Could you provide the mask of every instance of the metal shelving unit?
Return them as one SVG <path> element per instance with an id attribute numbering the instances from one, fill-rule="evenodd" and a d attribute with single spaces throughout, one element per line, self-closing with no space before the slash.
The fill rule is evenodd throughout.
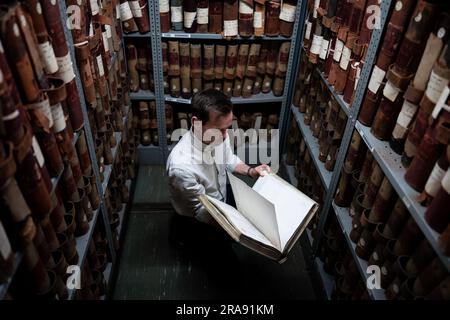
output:
<path id="1" fill-rule="evenodd" d="M 251 37 L 244 37 L 238 36 L 231 39 L 226 39 L 222 34 L 208 33 L 187 33 L 183 31 L 170 31 L 161 35 L 163 39 L 184 39 L 207 40 L 214 40 L 237 41 L 256 41 L 260 40 L 269 41 L 290 41 L 291 38 L 280 36 L 270 37 L 266 36 L 258 37 L 253 36 Z"/>
<path id="2" fill-rule="evenodd" d="M 140 90 L 137 92 L 130 92 L 130 98 L 132 101 L 135 100 L 155 100 L 155 95 L 152 91 L 148 90 Z"/>
<path id="3" fill-rule="evenodd" d="M 299 127 L 308 149 L 312 157 L 312 159 L 316 168 L 319 173 L 322 183 L 327 192 L 329 189 L 333 173 L 333 171 L 329 171 L 325 169 L 324 163 L 319 160 L 319 146 L 318 139 L 313 136 L 311 131 L 309 127 L 304 123 L 304 115 L 298 111 L 297 107 L 291 106 L 292 113 L 293 113 Z"/>
<path id="4" fill-rule="evenodd" d="M 237 97 L 231 97 L 232 104 L 247 104 L 268 103 L 281 102 L 286 98 L 283 96 L 276 96 L 271 92 L 269 93 L 261 93 L 254 95 L 249 98 Z M 163 99 L 167 102 L 170 102 L 186 104 L 191 104 L 191 99 L 177 98 L 169 95 L 165 95 Z"/>
<path id="5" fill-rule="evenodd" d="M 404 179 L 406 170 L 401 163 L 401 156 L 395 153 L 390 147 L 388 142 L 379 140 L 372 135 L 369 128 L 356 121 L 355 127 L 363 139 L 384 173 L 387 177 L 399 196 L 402 200 L 419 227 L 446 268 L 450 272 L 450 257 L 445 255 L 439 245 L 438 240 L 439 234 L 429 226 L 425 219 L 425 214 L 426 208 L 420 205 L 416 200 L 420 194 L 409 186 Z"/>
<path id="6" fill-rule="evenodd" d="M 369 276 L 367 272 L 368 263 L 364 260 L 357 256 L 356 251 L 356 244 L 353 243 L 350 238 L 350 233 L 352 229 L 352 220 L 349 214 L 348 208 L 344 208 L 338 207 L 333 201 L 333 208 L 338 220 L 341 227 L 344 232 L 345 237 L 353 257 L 357 265 L 362 278 L 363 278 L 366 283 Z M 368 289 L 370 297 L 374 300 L 386 300 L 386 297 L 384 293 L 384 289 Z"/>

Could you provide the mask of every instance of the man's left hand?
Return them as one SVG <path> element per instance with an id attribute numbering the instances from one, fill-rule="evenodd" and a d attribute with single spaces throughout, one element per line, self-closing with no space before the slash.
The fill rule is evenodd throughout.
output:
<path id="1" fill-rule="evenodd" d="M 255 179 L 261 176 L 264 176 L 271 172 L 269 165 L 264 164 L 257 167 L 250 169 L 249 174 L 251 177 Z"/>

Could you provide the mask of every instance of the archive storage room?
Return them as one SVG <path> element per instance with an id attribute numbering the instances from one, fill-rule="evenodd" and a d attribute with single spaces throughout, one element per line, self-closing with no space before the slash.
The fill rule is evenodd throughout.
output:
<path id="1" fill-rule="evenodd" d="M 450 2 L 430 0 L 139 0 L 9 0 L 0 2 L 0 300 L 198 300 L 221 299 L 367 300 L 450 300 Z"/>

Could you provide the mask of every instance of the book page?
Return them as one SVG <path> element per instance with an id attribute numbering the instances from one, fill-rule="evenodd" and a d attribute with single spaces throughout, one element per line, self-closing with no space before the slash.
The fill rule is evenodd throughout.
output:
<path id="1" fill-rule="evenodd" d="M 268 246 L 274 246 L 259 230 L 238 211 L 233 207 L 221 201 L 211 197 L 207 196 L 210 202 L 220 210 L 225 216 L 232 225 L 243 234 L 250 238 L 251 238 Z"/>
<path id="2" fill-rule="evenodd" d="M 294 187 L 279 177 L 274 174 L 270 174 L 259 178 L 253 187 L 255 191 L 275 205 L 276 215 L 279 231 L 282 251 L 285 247 L 285 246 L 296 230 L 306 217 L 310 211 L 312 207 L 317 203 L 302 193 Z"/>
<path id="3" fill-rule="evenodd" d="M 228 174 L 238 211 L 254 225 L 264 236 L 270 240 L 274 247 L 281 251 L 280 237 L 278 229 L 276 213 L 274 204 L 269 201 L 252 189 L 244 182 L 229 172 Z"/>

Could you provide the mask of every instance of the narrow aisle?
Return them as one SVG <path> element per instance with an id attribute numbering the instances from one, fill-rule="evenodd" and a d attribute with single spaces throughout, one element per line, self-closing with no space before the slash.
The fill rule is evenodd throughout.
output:
<path id="1" fill-rule="evenodd" d="M 181 244 L 168 240 L 177 236 L 179 231 L 175 212 L 168 210 L 143 211 L 142 199 L 148 197 L 149 203 L 155 203 L 152 196 L 159 196 L 159 201 L 168 202 L 154 189 L 164 189 L 162 184 L 151 184 L 155 171 L 164 174 L 164 170 L 151 170 L 142 166 L 140 170 L 139 180 L 146 179 L 146 184 L 138 181 L 136 189 L 145 184 L 146 190 L 136 190 L 134 199 L 139 199 L 139 213 L 133 213 L 133 206 L 128 223 L 113 298 L 118 299 L 220 299 L 233 298 L 316 299 L 310 278 L 306 268 L 300 245 L 293 249 L 289 258 L 284 264 L 280 265 L 233 242 L 219 241 L 213 236 L 205 235 L 206 239 L 195 239 L 190 243 Z M 195 228 L 187 224 L 187 228 L 195 233 Z M 152 171 L 152 177 L 144 176 Z M 160 176 L 157 181 L 164 180 Z"/>

